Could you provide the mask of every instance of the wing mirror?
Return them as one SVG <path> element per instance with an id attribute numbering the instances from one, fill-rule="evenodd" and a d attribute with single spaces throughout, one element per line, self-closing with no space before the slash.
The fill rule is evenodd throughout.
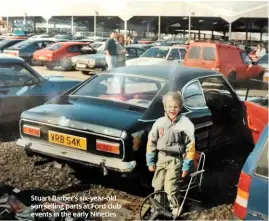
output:
<path id="1" fill-rule="evenodd" d="M 174 57 L 173 56 L 169 56 L 168 59 L 169 60 L 174 60 Z"/>

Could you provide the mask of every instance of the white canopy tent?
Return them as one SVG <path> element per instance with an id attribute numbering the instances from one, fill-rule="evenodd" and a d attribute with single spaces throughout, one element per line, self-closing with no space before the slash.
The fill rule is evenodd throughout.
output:
<path id="1" fill-rule="evenodd" d="M 73 20 L 73 16 L 119 16 L 124 22 L 125 30 L 127 30 L 127 21 L 134 16 L 159 16 L 159 24 L 161 16 L 183 16 L 216 17 L 220 17 L 227 21 L 230 25 L 230 31 L 231 29 L 231 23 L 239 18 L 245 17 L 262 18 L 268 18 L 268 0 L 256 1 L 230 1 L 205 0 L 201 1 L 190 0 L 186 1 L 178 0 L 116 0 L 113 1 L 109 0 L 34 0 L 24 0 L 23 5 L 16 0 L 10 0 L 1 5 L 0 10 L 0 16 L 5 16 L 9 17 L 16 16 L 42 16 L 45 18 L 49 18 L 52 16 L 72 16 L 72 22 Z"/>

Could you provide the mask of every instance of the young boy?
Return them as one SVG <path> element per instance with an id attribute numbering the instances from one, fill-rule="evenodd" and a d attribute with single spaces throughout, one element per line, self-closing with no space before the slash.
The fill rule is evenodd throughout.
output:
<path id="1" fill-rule="evenodd" d="M 195 150 L 194 125 L 188 118 L 180 114 L 183 102 L 181 94 L 177 92 L 168 92 L 163 98 L 163 103 L 165 112 L 165 116 L 158 119 L 154 124 L 149 134 L 148 138 L 146 158 L 148 167 L 150 171 L 155 172 L 152 182 L 155 191 L 163 190 L 168 194 L 168 198 L 174 217 L 178 212 L 178 210 L 175 198 L 179 201 L 180 191 L 179 193 L 180 173 L 182 178 L 188 175 L 188 174 L 193 162 L 195 154 Z M 164 199 L 159 198 L 158 200 L 161 204 L 164 203 Z"/>

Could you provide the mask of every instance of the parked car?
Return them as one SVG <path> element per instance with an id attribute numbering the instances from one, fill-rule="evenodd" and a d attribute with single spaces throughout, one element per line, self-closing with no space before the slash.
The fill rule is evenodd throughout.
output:
<path id="1" fill-rule="evenodd" d="M 246 80 L 252 78 L 258 78 L 262 79 L 264 72 L 264 68 L 254 63 L 246 53 L 238 47 L 226 44 L 219 43 L 205 42 L 193 42 L 190 46 L 184 60 L 184 65 L 187 66 L 198 67 L 213 70 L 219 71 L 221 73 L 231 81 L 240 80 Z"/>
<path id="2" fill-rule="evenodd" d="M 102 71 L 107 69 L 107 64 L 105 58 L 104 43 L 101 47 L 97 48 L 97 53 L 93 55 L 84 55 L 76 56 L 72 58 L 72 63 L 76 70 L 80 70 L 82 73 L 87 75 L 92 72 L 100 71 L 101 70 Z M 144 53 L 147 49 L 151 47 L 151 45 L 143 45 L 136 44 L 132 45 L 129 45 L 125 47 L 127 51 L 126 58 L 127 61 L 138 57 Z"/>
<path id="3" fill-rule="evenodd" d="M 59 95 L 65 91 L 77 85 L 81 81 L 57 76 L 53 77 L 43 77 L 33 69 L 22 59 L 18 57 L 1 54 L 0 57 L 0 121 L 1 128 L 5 124 L 14 123 L 18 124 L 20 117 L 21 113 L 26 110 L 39 105 L 43 104 L 49 100 Z"/>
<path id="4" fill-rule="evenodd" d="M 255 147 L 249 156 L 243 167 L 239 180 L 236 199 L 233 206 L 233 210 L 234 220 L 268 220 L 268 124 L 264 129 Z"/>
<path id="5" fill-rule="evenodd" d="M 252 106 L 252 112 L 248 110 L 248 102 L 241 101 L 231 86 L 221 74 L 211 70 L 200 69 L 181 66 L 176 65 L 155 65 L 123 67 L 100 73 L 95 75 L 76 87 L 47 103 L 38 107 L 26 111 L 21 115 L 20 128 L 21 138 L 17 141 L 17 145 L 25 149 L 29 156 L 37 154 L 50 158 L 79 163 L 85 165 L 100 167 L 103 171 L 112 170 L 124 173 L 147 171 L 145 157 L 147 138 L 153 124 L 158 118 L 163 116 L 164 112 L 162 101 L 162 96 L 170 90 L 182 92 L 184 105 L 181 112 L 195 124 L 196 146 L 197 151 L 215 152 L 220 148 L 234 142 L 241 142 L 247 138 L 252 140 L 252 133 L 258 134 L 262 131 L 263 126 L 254 122 L 250 125 L 246 124 L 248 118 L 255 114 L 255 106 Z M 255 127 L 256 131 L 249 130 L 248 126 Z"/>
<path id="6" fill-rule="evenodd" d="M 40 39 L 34 40 L 36 39 L 32 40 L 26 40 L 18 43 L 4 50 L 4 53 L 10 55 L 18 56 L 24 59 L 28 64 L 33 65 L 38 64 L 33 58 L 33 56 L 34 52 L 46 47 L 51 44 L 55 42 L 54 41 L 47 39 Z"/>
<path id="7" fill-rule="evenodd" d="M 58 35 L 54 35 L 52 38 L 56 40 L 71 40 L 72 38 L 72 36 L 71 35 L 61 34 L 56 34 Z"/>
<path id="8" fill-rule="evenodd" d="M 137 42 L 140 44 L 154 44 L 154 41 L 150 40 L 144 40 L 142 39 Z"/>
<path id="9" fill-rule="evenodd" d="M 28 38 L 29 40 L 34 39 L 40 39 L 41 38 L 42 39 L 46 38 L 50 38 L 52 37 L 46 34 L 41 34 L 39 35 L 34 35 Z"/>
<path id="10" fill-rule="evenodd" d="M 80 42 L 60 42 L 50 45 L 50 46 L 38 51 L 34 53 L 34 58 L 36 61 L 40 61 L 44 62 L 45 66 L 50 70 L 56 67 L 57 66 L 61 66 L 61 68 L 65 71 L 71 70 L 72 69 L 72 65 L 71 58 L 78 55 L 85 54 L 92 54 L 96 53 L 96 49 L 95 51 L 88 43 Z"/>
<path id="11" fill-rule="evenodd" d="M 5 39 L 1 41 L 0 44 L 0 53 L 1 53 L 6 49 L 20 42 L 26 40 L 24 39 Z"/>
<path id="12" fill-rule="evenodd" d="M 168 60 L 170 64 L 171 62 L 176 63 L 183 63 L 186 52 L 186 48 L 183 46 L 154 46 L 156 47 L 152 47 L 144 53 L 139 57 L 135 59 L 126 62 L 126 66 L 141 65 L 145 65 L 150 64 L 152 65 L 165 63 L 163 64 L 166 64 Z"/>
<path id="13" fill-rule="evenodd" d="M 265 69 L 265 72 L 263 76 L 263 80 L 266 82 L 268 82 L 268 76 L 269 78 L 268 69 L 268 54 L 265 55 L 261 57 L 261 58 L 257 60 L 257 64 L 261 66 Z"/>

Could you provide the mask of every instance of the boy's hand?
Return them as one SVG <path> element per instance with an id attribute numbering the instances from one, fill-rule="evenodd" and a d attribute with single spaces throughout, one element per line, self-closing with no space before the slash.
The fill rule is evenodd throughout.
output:
<path id="1" fill-rule="evenodd" d="M 188 171 L 182 171 L 182 173 L 181 177 L 183 178 L 187 176 L 189 174 Z"/>
<path id="2" fill-rule="evenodd" d="M 149 166 L 148 169 L 149 167 L 149 171 L 154 172 L 156 170 L 156 166 Z"/>

